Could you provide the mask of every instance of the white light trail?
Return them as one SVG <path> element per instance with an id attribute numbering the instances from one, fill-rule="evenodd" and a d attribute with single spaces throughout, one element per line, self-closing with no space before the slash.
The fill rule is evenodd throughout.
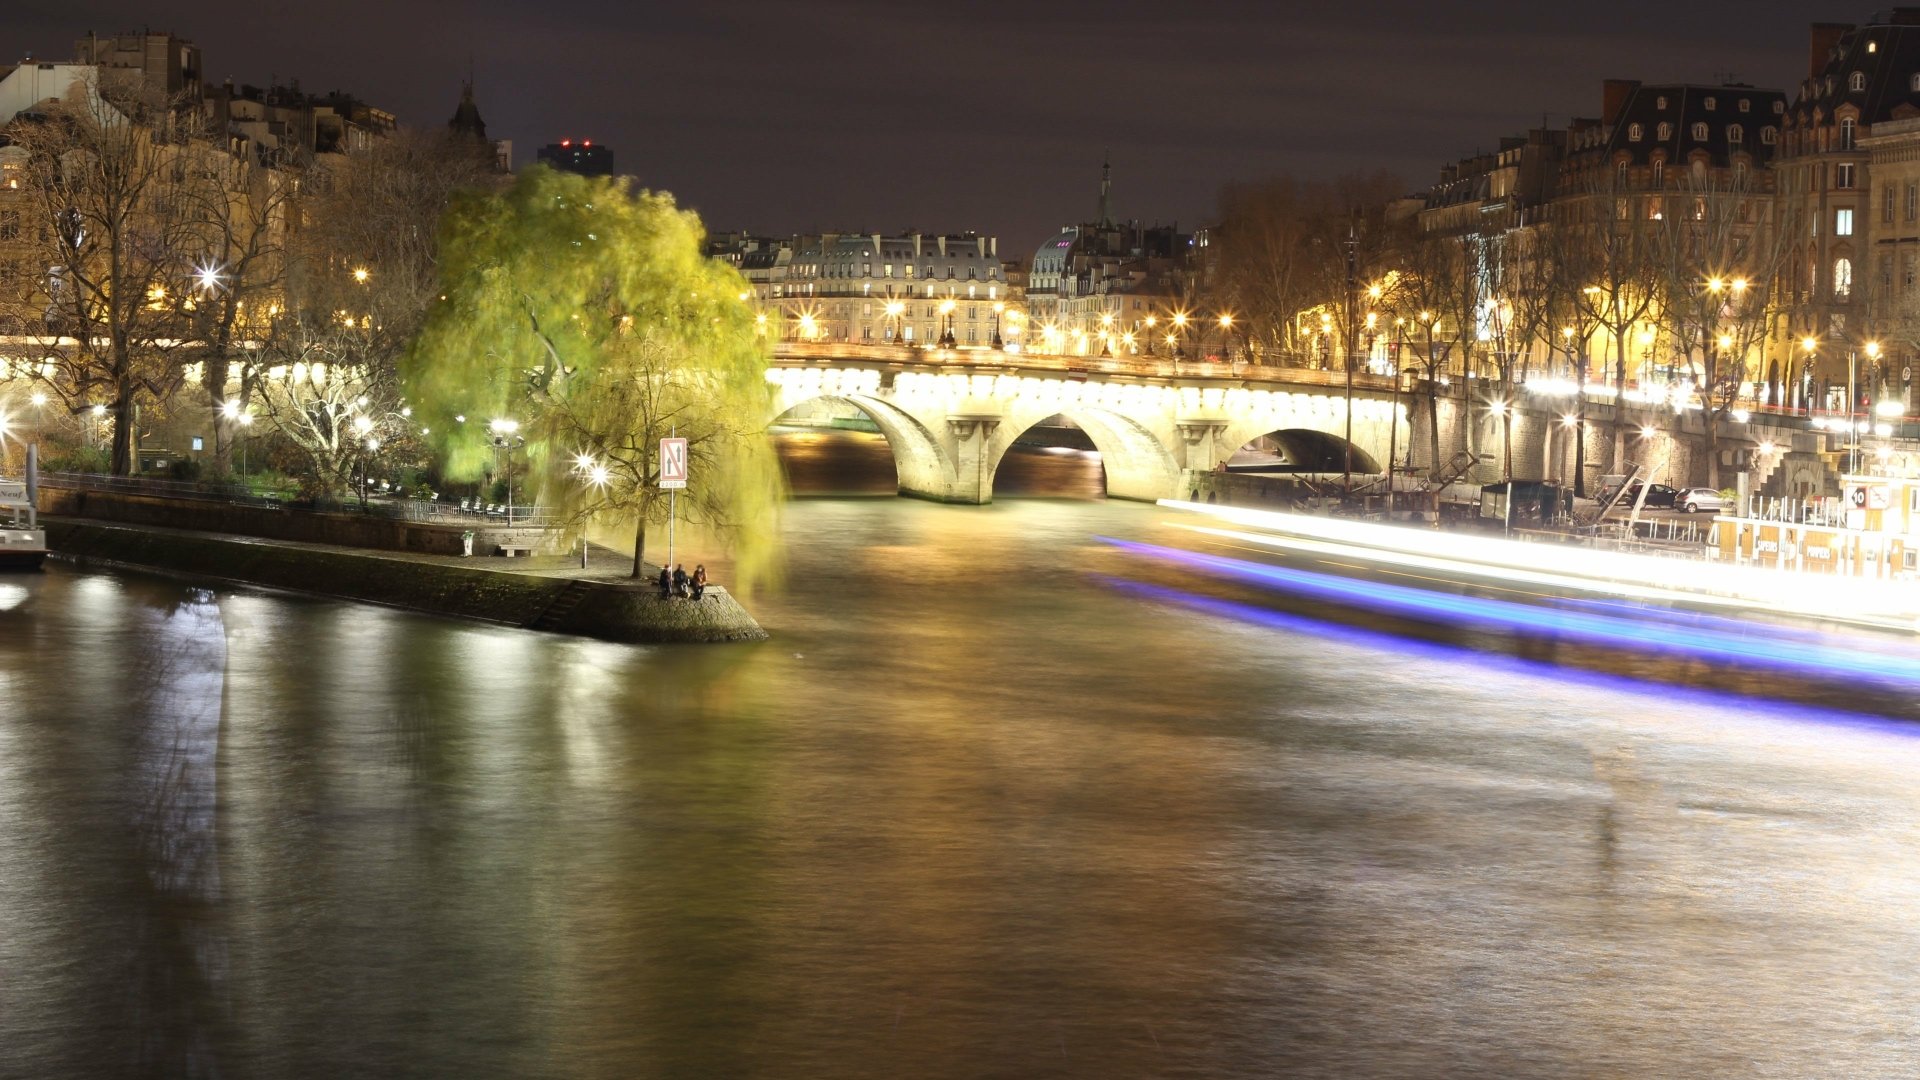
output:
<path id="1" fill-rule="evenodd" d="M 1910 630 L 1920 628 L 1920 582 L 1796 571 L 1742 564 L 1680 559 L 1507 540 L 1501 538 L 1367 523 L 1278 512 L 1162 499 L 1161 505 L 1271 532 L 1251 533 L 1185 526 L 1199 531 L 1264 545 L 1536 587 L 1576 590 L 1634 600 L 1689 603 L 1852 622 Z"/>

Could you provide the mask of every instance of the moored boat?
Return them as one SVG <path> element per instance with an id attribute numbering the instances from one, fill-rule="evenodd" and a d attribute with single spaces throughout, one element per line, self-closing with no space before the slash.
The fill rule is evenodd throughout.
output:
<path id="1" fill-rule="evenodd" d="M 25 478 L 14 480 L 0 478 L 0 570 L 39 570 L 47 554 L 46 537 L 37 520 L 36 508 L 38 448 L 30 445 L 27 449 Z"/>

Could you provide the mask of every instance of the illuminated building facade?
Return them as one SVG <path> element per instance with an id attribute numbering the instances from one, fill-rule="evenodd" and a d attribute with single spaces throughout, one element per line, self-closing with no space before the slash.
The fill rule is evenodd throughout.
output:
<path id="1" fill-rule="evenodd" d="M 1110 164 L 1104 164 L 1095 219 L 1065 228 L 1039 246 L 1029 264 L 1025 291 L 1032 324 L 1032 349 L 1072 355 L 1226 354 L 1232 334 L 1207 329 L 1195 311 L 1192 239 L 1171 226 L 1143 227 L 1138 221 L 1116 222 L 1112 210 Z"/>

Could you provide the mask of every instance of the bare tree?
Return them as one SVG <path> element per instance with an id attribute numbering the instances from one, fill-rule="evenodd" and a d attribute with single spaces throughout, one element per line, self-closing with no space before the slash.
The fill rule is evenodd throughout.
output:
<path id="1" fill-rule="evenodd" d="M 1795 230 L 1783 222 L 1776 228 L 1758 202 L 1747 173 L 1710 172 L 1703 167 L 1692 170 L 1685 184 L 1673 193 L 1651 232 L 1658 302 L 1655 309 L 1663 342 L 1693 379 L 1706 414 L 1707 457 L 1703 480 L 1718 487 L 1718 428 L 1755 373 L 1754 359 L 1764 348 L 1766 333 L 1774 312 L 1774 295 Z"/>
<path id="2" fill-rule="evenodd" d="M 141 405 L 168 398 L 183 382 L 178 350 L 193 331 L 184 315 L 195 255 L 203 246 L 199 208 L 181 184 L 189 167 L 190 113 L 142 96 L 131 87 L 104 87 L 88 78 L 74 83 L 66 96 L 16 118 L 6 134 L 25 153 L 25 184 L 36 202 L 31 237 L 40 245 L 36 265 L 50 267 L 43 290 L 47 305 L 40 325 L 30 327 L 41 363 L 36 369 L 48 391 L 73 413 L 103 406 L 112 418 L 111 471 L 125 476 L 136 467 L 134 438 Z"/>
<path id="3" fill-rule="evenodd" d="M 201 250 L 195 261 L 191 297 L 182 303 L 191 314 L 213 435 L 213 472 L 227 474 L 239 417 L 245 414 L 253 381 L 246 359 L 258 353 L 258 343 L 272 332 L 272 320 L 280 315 L 285 298 L 288 261 L 287 242 L 299 177 L 291 170 L 272 167 L 253 154 L 230 154 L 209 142 L 195 147 L 195 167 L 185 175 L 183 196 L 196 204 Z"/>
<path id="4" fill-rule="evenodd" d="M 1611 369 L 1616 404 L 1623 401 L 1629 361 L 1627 344 L 1634 330 L 1655 306 L 1659 290 L 1650 224 L 1660 209 L 1660 195 L 1638 195 L 1618 169 L 1587 180 L 1584 190 L 1563 203 L 1556 227 L 1562 232 L 1559 245 L 1568 270 L 1565 285 L 1577 325 L 1593 327 L 1611 341 Z M 1624 425 L 1620 409 L 1615 408 L 1613 428 L 1614 461 L 1624 454 Z M 1586 382 L 1583 376 L 1580 387 L 1583 402 Z"/>
<path id="5" fill-rule="evenodd" d="M 438 299 L 439 223 L 455 193 L 494 183 L 489 165 L 468 146 L 437 133 L 401 132 L 368 148 L 318 165 L 306 183 L 310 192 L 291 206 L 272 208 L 292 216 L 282 305 L 271 307 L 261 333 L 242 342 L 239 401 L 259 403 L 269 427 L 296 449 L 307 465 L 307 484 L 315 492 L 332 493 L 345 488 L 369 441 L 388 451 L 421 434 L 411 422 L 396 366 Z"/>

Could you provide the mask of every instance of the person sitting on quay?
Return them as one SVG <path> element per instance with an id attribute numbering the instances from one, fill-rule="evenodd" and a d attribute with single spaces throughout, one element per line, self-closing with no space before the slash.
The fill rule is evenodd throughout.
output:
<path id="1" fill-rule="evenodd" d="M 698 601 L 702 599 L 707 585 L 707 575 L 703 565 L 698 563 L 690 581 L 691 599 Z"/>
<path id="2" fill-rule="evenodd" d="M 667 599 L 673 594 L 673 582 L 669 569 L 662 565 L 657 581 L 660 599 Z"/>
<path id="3" fill-rule="evenodd" d="M 690 596 L 689 578 L 684 569 L 683 564 L 676 564 L 672 574 L 672 590 L 674 595 L 685 597 Z"/>

